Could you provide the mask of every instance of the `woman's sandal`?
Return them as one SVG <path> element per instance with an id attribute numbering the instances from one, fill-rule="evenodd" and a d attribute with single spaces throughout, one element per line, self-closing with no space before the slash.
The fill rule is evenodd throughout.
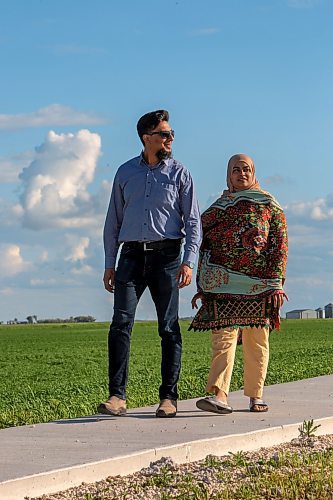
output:
<path id="1" fill-rule="evenodd" d="M 262 399 L 256 398 L 250 398 L 250 402 L 249 406 L 250 412 L 255 412 L 262 413 L 267 412 L 269 408 L 267 404 Z M 259 407 L 262 409 L 257 409 L 254 407 Z"/>
<path id="2" fill-rule="evenodd" d="M 196 403 L 197 408 L 201 410 L 215 413 L 220 414 L 229 414 L 233 412 L 233 408 L 227 403 L 225 403 L 216 399 L 216 396 L 208 396 L 208 397 L 201 399 L 199 399 Z"/>

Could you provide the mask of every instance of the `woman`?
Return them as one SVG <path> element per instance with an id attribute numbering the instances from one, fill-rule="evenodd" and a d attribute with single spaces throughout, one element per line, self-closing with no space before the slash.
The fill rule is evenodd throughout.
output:
<path id="1" fill-rule="evenodd" d="M 203 239 L 200 251 L 197 279 L 198 291 L 192 300 L 192 307 L 197 309 L 197 300 L 201 299 L 202 305 L 188 329 L 201 330 L 212 330 L 212 360 L 206 390 L 215 394 L 197 401 L 197 407 L 203 410 L 224 414 L 234 411 L 227 401 L 233 367 L 238 334 L 242 335 L 244 366 L 244 394 L 250 398 L 250 411 L 259 412 L 268 411 L 268 406 L 262 398 L 269 357 L 269 331 L 280 326 L 279 311 L 283 303 L 285 295 L 283 289 L 286 267 L 288 247 L 286 221 L 282 208 L 271 194 L 262 190 L 256 179 L 254 163 L 248 155 L 236 154 L 229 160 L 227 174 L 227 190 L 202 214 Z"/>

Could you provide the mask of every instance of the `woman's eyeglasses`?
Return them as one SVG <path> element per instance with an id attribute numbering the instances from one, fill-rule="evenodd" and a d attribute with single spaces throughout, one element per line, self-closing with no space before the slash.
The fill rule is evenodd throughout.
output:
<path id="1" fill-rule="evenodd" d="M 162 138 L 165 139 L 169 139 L 167 138 L 173 137 L 174 139 L 175 134 L 174 130 L 171 130 L 167 131 L 158 131 L 150 133 L 147 133 L 147 135 L 158 135 Z"/>

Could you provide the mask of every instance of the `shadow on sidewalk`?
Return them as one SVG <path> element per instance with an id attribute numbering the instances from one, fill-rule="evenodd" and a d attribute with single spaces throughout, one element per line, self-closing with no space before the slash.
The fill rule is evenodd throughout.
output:
<path id="1" fill-rule="evenodd" d="M 167 421 L 171 419 L 165 418 L 156 418 L 155 411 L 151 412 L 130 412 L 123 416 L 116 416 L 101 414 L 79 417 L 75 418 L 52 421 L 50 423 L 62 425 L 65 424 L 72 424 L 93 423 L 101 421 L 110 420 L 121 420 L 131 418 L 136 419 L 140 419 L 162 421 Z M 211 417 L 227 417 L 231 418 L 232 414 L 218 414 L 211 412 L 205 412 L 198 410 L 193 410 L 178 410 L 177 416 L 172 418 L 174 418 L 177 420 L 181 419 Z M 232 412 L 235 413 L 250 413 L 249 409 L 237 409 Z"/>

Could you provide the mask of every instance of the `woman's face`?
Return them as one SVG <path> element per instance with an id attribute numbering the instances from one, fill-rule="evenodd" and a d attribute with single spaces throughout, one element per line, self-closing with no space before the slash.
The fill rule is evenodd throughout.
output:
<path id="1" fill-rule="evenodd" d="M 242 161 L 238 161 L 233 167 L 230 176 L 231 183 L 235 190 L 236 191 L 240 191 L 248 189 L 253 183 L 253 173 L 250 166 L 246 162 Z"/>

